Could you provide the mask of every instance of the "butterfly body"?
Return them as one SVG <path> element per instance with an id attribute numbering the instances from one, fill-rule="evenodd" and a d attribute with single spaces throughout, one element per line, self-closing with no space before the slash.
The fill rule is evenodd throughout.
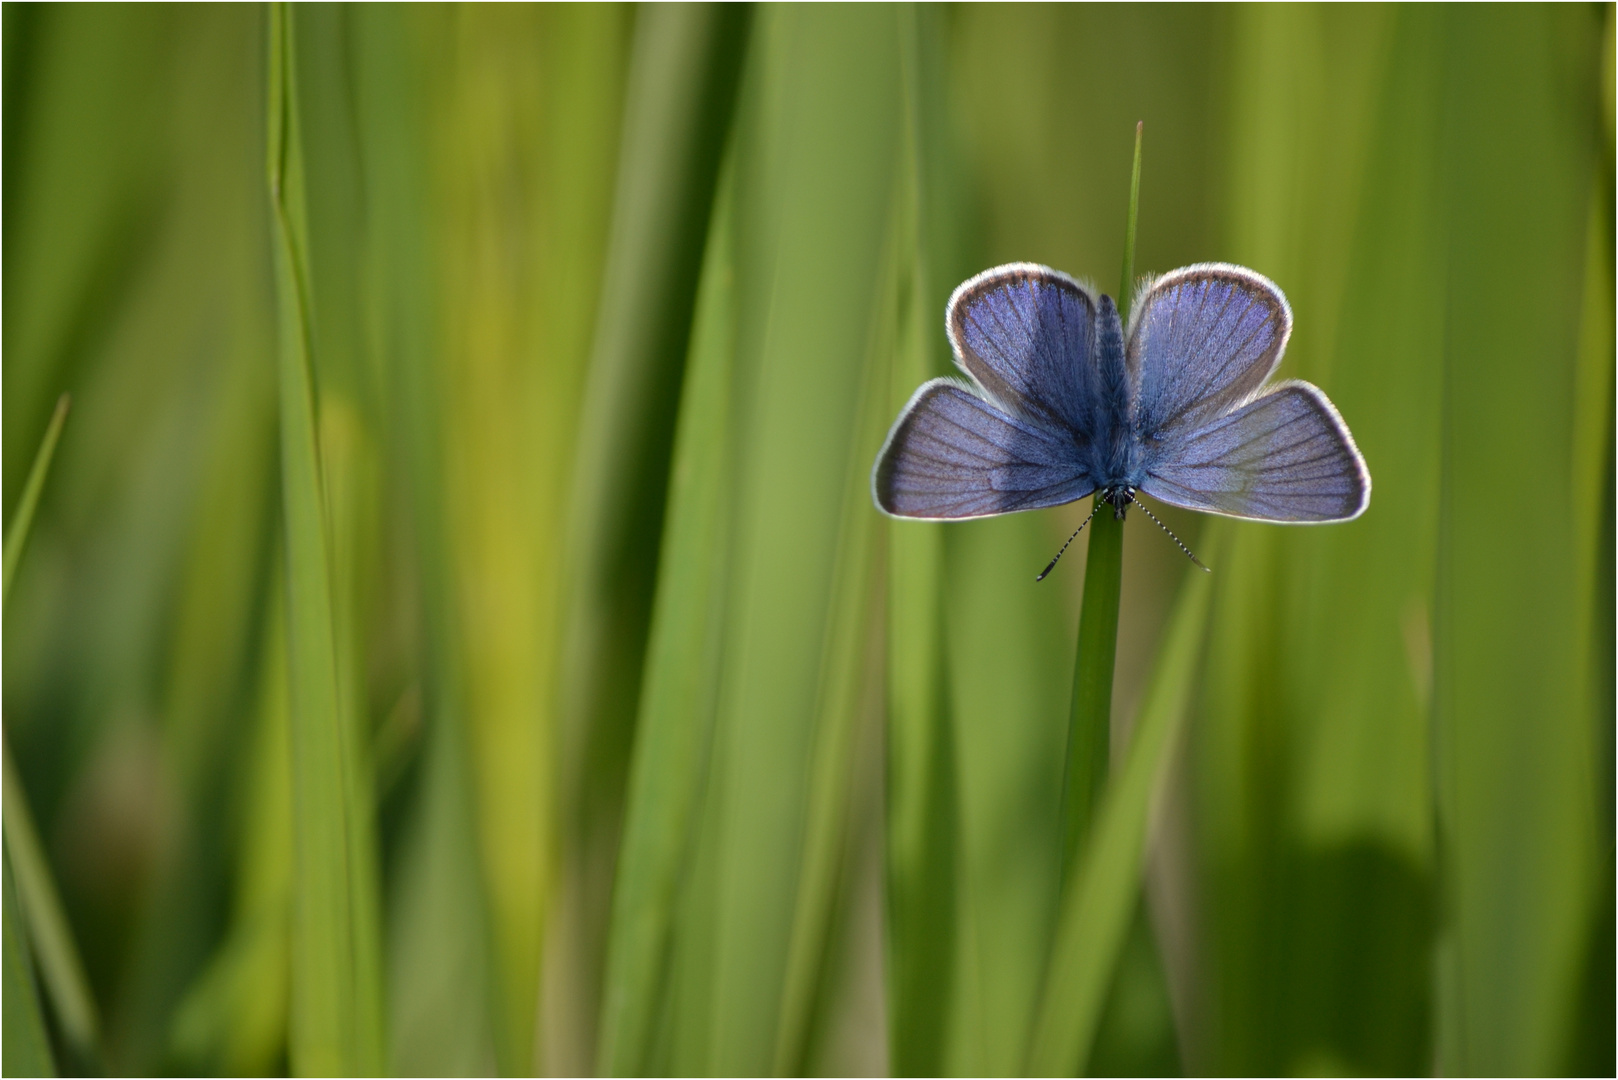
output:
<path id="1" fill-rule="evenodd" d="M 972 381 L 937 379 L 922 385 L 896 421 L 872 471 L 876 506 L 895 516 L 931 519 L 969 518 L 1053 506 L 1095 494 L 1121 517 L 1138 492 L 1190 509 L 1286 523 L 1343 521 L 1362 513 L 1369 500 L 1370 477 L 1345 425 L 1323 393 L 1307 383 L 1289 381 L 1262 387 L 1281 359 L 1292 317 L 1281 290 L 1253 271 L 1225 264 L 1202 264 L 1163 275 L 1140 290 L 1125 328 L 1113 300 L 1046 266 L 1011 264 L 978 274 L 955 291 L 946 311 L 946 327 L 957 363 Z"/>
<path id="2" fill-rule="evenodd" d="M 1142 446 L 1134 427 L 1133 408 L 1125 359 L 1123 331 L 1118 311 L 1111 297 L 1102 295 L 1097 306 L 1095 334 L 1095 356 L 1098 390 L 1093 433 L 1090 440 L 1092 451 L 1091 474 L 1099 489 L 1105 491 L 1137 486 L 1144 479 Z"/>

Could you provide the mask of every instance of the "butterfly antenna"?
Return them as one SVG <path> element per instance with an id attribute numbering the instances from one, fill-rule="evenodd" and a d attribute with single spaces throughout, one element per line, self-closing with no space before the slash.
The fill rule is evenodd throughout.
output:
<path id="1" fill-rule="evenodd" d="M 1042 581 L 1049 575 L 1072 542 L 1087 525 L 1094 516 L 1101 503 L 1099 496 L 1093 500 L 1091 512 L 1063 545 L 1056 555 L 1036 578 L 1036 582 Z"/>
<path id="2" fill-rule="evenodd" d="M 1197 566 L 1205 572 L 1211 572 L 1209 568 L 1200 562 L 1184 543 L 1139 500 L 1132 493 L 1128 500 L 1136 505 L 1173 540 L 1183 553 Z"/>

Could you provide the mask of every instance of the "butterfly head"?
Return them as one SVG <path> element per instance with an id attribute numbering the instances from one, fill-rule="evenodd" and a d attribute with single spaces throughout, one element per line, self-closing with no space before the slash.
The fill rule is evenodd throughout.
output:
<path id="1" fill-rule="evenodd" d="M 1113 509 L 1115 519 L 1121 520 L 1125 518 L 1128 505 L 1135 501 L 1136 487 L 1119 484 L 1104 488 L 1100 493 L 1100 500 L 1110 505 Z"/>

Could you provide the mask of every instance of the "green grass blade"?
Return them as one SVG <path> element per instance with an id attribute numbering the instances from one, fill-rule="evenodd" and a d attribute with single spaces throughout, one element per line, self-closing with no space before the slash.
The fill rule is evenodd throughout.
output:
<path id="1" fill-rule="evenodd" d="M 1004 805 L 995 786 L 1008 743 L 981 746 L 971 738 L 1005 722 L 1021 742 L 1025 685 L 1009 687 L 999 643 L 1025 644 L 1024 627 L 1036 638 L 1049 625 L 1023 611 L 1007 617 L 995 567 L 1005 552 L 974 547 L 969 565 L 961 563 L 957 527 L 895 520 L 887 522 L 887 801 L 885 858 L 887 921 L 888 1068 L 897 1076 L 993 1071 L 979 1050 L 979 1025 L 960 1021 L 985 1004 L 1016 1010 L 1016 997 L 978 969 L 980 956 L 1003 957 L 992 929 L 1003 928 L 978 890 L 1020 880 L 995 855 L 1006 816 L 989 805 Z M 971 219 L 948 108 L 948 15 L 935 5 L 905 5 L 900 7 L 900 62 L 904 77 L 904 145 L 894 229 L 898 244 L 898 337 L 887 398 L 890 422 L 923 381 L 955 372 L 939 320 L 954 284 L 980 269 L 964 253 L 964 221 Z M 972 817 L 967 801 L 974 791 L 987 813 Z M 961 682 L 983 691 L 962 695 Z"/>
<path id="2" fill-rule="evenodd" d="M 1614 491 L 1613 310 L 1610 300 L 1613 290 L 1612 174 L 1609 160 L 1598 165 L 1592 188 L 1586 239 L 1585 281 L 1576 384 L 1572 463 L 1580 573 L 1576 590 L 1583 606 L 1578 618 L 1589 626 L 1583 672 L 1591 730 L 1593 776 L 1591 805 L 1598 850 L 1576 1012 L 1561 1070 L 1570 1075 L 1603 1075 L 1614 1070 L 1614 930 L 1609 914 L 1614 904 L 1614 617 Z M 1605 50 L 1610 56 L 1614 11 L 1608 8 Z M 1610 87 L 1610 66 L 1605 80 Z"/>
<path id="3" fill-rule="evenodd" d="M 3 965 L 3 1022 L 0 1027 L 4 1047 L 3 1070 L 7 1076 L 55 1076 L 56 1072 L 35 986 L 29 947 L 13 882 L 7 842 L 4 853 Z"/>
<path id="4" fill-rule="evenodd" d="M 1244 523 L 1231 527 L 1210 622 L 1207 667 L 1170 850 L 1192 844 L 1199 857 L 1174 856 L 1153 898 L 1158 916 L 1194 894 L 1201 909 L 1167 959 L 1179 985 L 1182 1044 L 1189 1072 L 1275 1073 L 1320 1070 L 1397 1073 L 1428 1068 L 1432 877 L 1427 729 L 1433 553 L 1437 517 L 1440 324 L 1427 314 L 1444 304 L 1440 226 L 1447 211 L 1435 183 L 1442 42 L 1428 9 L 1236 8 L 1228 258 L 1271 276 L 1288 295 L 1296 320 L 1281 372 L 1321 385 L 1346 418 L 1375 478 L 1372 507 L 1356 522 L 1303 530 Z"/>
<path id="5" fill-rule="evenodd" d="M 66 1039 L 85 1061 L 94 1061 L 98 1051 L 98 1017 L 83 966 L 43 849 L 10 751 L 3 751 L 7 948 L 13 950 L 13 934 L 28 934 L 38 955 L 42 975 Z M 3 589 L 0 593 L 1 606 L 20 561 L 70 404 L 69 395 L 61 395 L 29 474 L 24 493 L 5 537 Z M 23 1048 L 30 1045 L 29 1017 L 40 1022 L 30 974 L 27 986 L 15 986 L 8 956 L 7 991 L 17 993 L 18 1042 Z M 27 972 L 29 952 L 25 945 L 17 955 Z M 48 1048 L 42 1048 L 44 1067 L 51 1068 Z M 8 1035 L 13 1025 L 13 1015 L 8 1007 L 6 1024 Z M 13 886 L 13 863 L 17 863 L 17 885 Z"/>
<path id="6" fill-rule="evenodd" d="M 361 268 L 369 314 L 369 364 L 379 377 L 379 419 L 399 502 L 394 526 L 413 549 L 400 583 L 417 598 L 406 669 L 421 685 L 422 737 L 409 814 L 398 828 L 386 926 L 387 978 L 386 1069 L 395 1073 L 462 1074 L 492 1073 L 502 1065 L 496 1028 L 507 1015 L 496 1007 L 499 979 L 490 955 L 492 937 L 478 829 L 478 801 L 468 723 L 466 677 L 451 544 L 453 515 L 447 466 L 446 321 L 452 295 L 441 290 L 440 256 L 455 252 L 436 245 L 439 214 L 455 204 L 437 200 L 430 155 L 434 127 L 429 92 L 451 88 L 443 81 L 461 13 L 451 9 L 377 6 L 347 10 L 347 49 L 364 181 L 364 255 Z M 533 763 L 513 747 L 514 763 L 528 769 Z M 454 189 L 461 175 L 445 172 L 446 186 Z M 512 970 L 522 971 L 526 957 L 512 956 Z"/>
<path id="7" fill-rule="evenodd" d="M 833 590 L 853 456 L 868 460 L 877 448 L 861 438 L 859 401 L 873 329 L 895 174 L 901 88 L 891 65 L 898 44 L 892 13 L 871 9 L 773 8 L 763 12 L 750 44 L 749 103 L 737 135 L 738 356 L 732 401 L 736 423 L 733 541 L 711 771 L 688 889 L 694 932 L 677 943 L 674 981 L 691 980 L 696 997 L 680 993 L 673 1072 L 763 1073 L 776 1062 L 784 991 L 798 912 L 806 823 L 817 814 L 811 780 Z"/>
<path id="8" fill-rule="evenodd" d="M 597 732 L 596 728 L 624 728 L 636 708 L 640 660 L 653 588 L 645 544 L 660 533 L 681 377 L 691 339 L 694 304 L 722 147 L 730 119 L 746 36 L 748 10 L 742 5 L 685 5 L 641 10 L 632 54 L 611 239 L 577 449 L 571 561 L 575 568 L 570 624 L 574 625 L 565 721 L 573 739 L 628 742 L 622 732 Z"/>
<path id="9" fill-rule="evenodd" d="M 669 967 L 680 877 L 691 857 L 706 773 L 723 621 L 731 468 L 730 392 L 735 349 L 734 194 L 729 181 L 718 192 L 703 268 L 676 439 L 658 579 L 660 584 L 649 638 L 642 701 L 628 784 L 623 835 L 618 862 L 603 997 L 598 1062 L 603 1074 L 621 1076 L 663 1072 L 652 1059 L 656 1010 L 667 1005 Z"/>
<path id="10" fill-rule="evenodd" d="M 3 559 L 3 580 L 0 584 L 0 607 L 9 593 L 12 580 L 24 549 L 32 522 L 66 417 L 70 403 L 69 395 L 64 393 L 59 399 L 30 471 L 23 495 L 5 537 Z"/>
<path id="11" fill-rule="evenodd" d="M 246 1076 L 274 1073 L 286 1049 L 289 996 L 289 943 L 294 865 L 285 599 L 284 570 L 278 562 L 269 580 L 252 721 L 255 727 L 246 744 L 246 758 L 238 772 L 245 776 L 238 850 L 234 870 L 231 922 L 218 949 L 175 1008 L 168 1039 L 173 1061 L 199 1074 Z"/>
<path id="12" fill-rule="evenodd" d="M 1074 647 L 1076 601 L 1033 577 L 1062 540 L 1038 514 L 1013 516 L 946 527 L 944 569 L 945 666 L 951 759 L 931 763 L 953 786 L 954 835 L 939 829 L 955 848 L 932 854 L 942 865 L 933 871 L 947 896 L 927 900 L 954 908 L 948 1009 L 931 1029 L 914 1033 L 941 1043 L 942 1071 L 953 1074 L 1015 1075 L 1024 1068 L 1033 1017 L 1048 960 L 1061 857 L 1061 788 Z M 1081 569 L 1082 561 L 1063 568 L 1068 575 Z"/>
<path id="13" fill-rule="evenodd" d="M 561 644 L 556 738 L 563 813 L 564 905 L 557 931 L 577 946 L 554 958 L 565 963 L 569 996 L 578 999 L 573 1021 L 553 1024 L 547 1069 L 590 1070 L 592 1054 L 645 1051 L 638 1036 L 611 1035 L 597 1011 L 613 885 L 603 853 L 616 845 L 634 739 L 659 561 L 654 555 L 663 529 L 676 417 L 721 155 L 729 131 L 751 13 L 742 5 L 680 5 L 638 9 L 622 87 L 625 98 L 603 271 L 574 444 L 559 451 L 571 456 L 563 558 L 566 637 Z"/>
<path id="14" fill-rule="evenodd" d="M 957 1003 L 960 912 L 957 904 L 960 832 L 956 746 L 945 652 L 946 530 L 936 525 L 892 520 L 886 525 L 887 687 L 885 866 L 889 1068 L 894 1075 L 933 1075 L 946 1071 L 950 1045 L 941 1036 Z M 948 369 L 947 349 L 938 327 L 943 279 L 958 271 L 934 218 L 948 198 L 942 175 L 947 168 L 937 129 L 943 119 L 939 12 L 908 4 L 899 9 L 901 62 L 905 83 L 905 153 L 894 219 L 898 330 L 886 402 L 890 421 L 924 382 Z"/>
<path id="15" fill-rule="evenodd" d="M 84 967 L 27 800 L 8 746 L 4 751 L 3 806 L 8 872 L 13 875 L 24 927 L 37 960 L 44 986 L 63 1034 L 72 1050 L 88 1062 L 96 1061 L 99 1050 L 99 1018 Z"/>
<path id="16" fill-rule="evenodd" d="M 827 1026 L 825 1002 L 836 992 L 835 971 L 841 917 L 861 830 L 856 814 L 875 809 L 880 774 L 877 767 L 875 691 L 881 686 L 880 653 L 871 647 L 883 620 L 872 600 L 877 582 L 877 552 L 885 521 L 871 509 L 870 465 L 891 421 L 888 397 L 898 318 L 898 266 L 882 288 L 889 301 L 877 308 L 866 358 L 864 379 L 854 404 L 857 411 L 844 486 L 844 497 L 815 702 L 813 744 L 808 759 L 809 779 L 802 851 L 772 1071 L 777 1076 L 807 1074 L 815 1064 Z M 890 266 L 912 254 L 902 245 L 888 256 Z"/>
<path id="17" fill-rule="evenodd" d="M 1091 520 L 1077 648 L 1063 795 L 1063 881 L 1076 867 L 1085 845 L 1095 807 L 1105 787 L 1109 766 L 1111 699 L 1121 595 L 1124 521 L 1115 518 L 1112 508 L 1095 497 L 1099 508 Z"/>
<path id="18" fill-rule="evenodd" d="M 12 640 L 7 651 L 7 724 L 57 872 L 103 1019 L 106 1070 L 123 1073 L 170 1072 L 162 1057 L 171 1010 L 214 942 L 226 865 L 218 792 L 227 786 L 265 569 L 273 495 L 274 381 L 262 151 L 264 11 L 56 14 L 36 18 L 22 51 L 39 81 L 26 93 L 32 120 L 7 130 L 8 204 L 26 207 L 6 245 L 7 298 L 28 316 L 6 320 L 7 487 L 12 513 L 58 388 L 72 386 L 74 435 L 53 461 L 46 507 L 52 534 L 34 528 L 23 558 L 51 563 L 15 576 L 7 602 L 13 617 L 24 603 L 30 639 L 74 641 L 75 660 L 40 679 Z M 161 764 L 139 787 L 165 807 L 161 815 L 117 814 L 141 838 L 98 849 L 84 829 L 81 806 L 105 802 L 114 786 L 85 771 L 115 763 L 124 776 Z M 136 876 L 113 885 L 99 851 L 135 861 Z M 63 1042 L 63 1068 L 88 1069 Z M 93 893 L 114 888 L 119 913 Z M 25 125 L 35 137 L 13 142 Z"/>
<path id="19" fill-rule="evenodd" d="M 1435 623 L 1436 774 L 1445 911 L 1438 1068 L 1445 1073 L 1539 1074 L 1563 1068 L 1569 1031 L 1567 1004 L 1576 992 L 1601 862 L 1610 856 L 1595 827 L 1587 684 L 1579 676 L 1592 624 L 1581 624 L 1578 517 L 1564 508 L 1592 493 L 1572 489 L 1581 472 L 1575 454 L 1580 278 L 1586 267 L 1589 185 L 1601 149 L 1597 125 L 1566 120 L 1568 106 L 1554 86 L 1598 87 L 1600 26 L 1595 12 L 1536 8 L 1450 14 L 1443 166 L 1448 198 L 1449 313 L 1445 323 L 1443 510 Z M 1559 507 L 1519 531 L 1499 528 L 1499 492 L 1533 491 L 1536 504 Z M 1531 328 L 1505 315 L 1504 302 L 1537 312 Z M 1494 265 L 1515 266 L 1521 276 L 1509 283 L 1489 272 Z M 1521 434 L 1507 446 L 1496 434 L 1504 422 Z"/>
<path id="20" fill-rule="evenodd" d="M 6 70 L 5 209 L 9 223 L 4 249 L 9 270 L 3 284 L 5 366 L 4 492 L 14 501 L 49 419 L 51 406 L 64 388 L 71 389 L 83 410 L 94 382 L 80 375 L 95 369 L 124 305 L 151 283 L 156 243 L 171 220 L 158 210 L 171 140 L 161 133 L 173 130 L 168 87 L 175 85 L 176 13 L 89 11 L 27 12 L 6 21 L 7 47 L 17 62 Z M 132 424 L 151 420 L 133 406 Z M 165 342 L 173 353 L 173 325 Z"/>
<path id="21" fill-rule="evenodd" d="M 361 157 L 388 165 L 365 172 L 376 367 L 382 371 L 391 448 L 405 491 L 404 531 L 412 538 L 414 586 L 420 595 L 419 662 L 426 736 L 410 814 L 402 826 L 389 943 L 391 1067 L 402 1072 L 587 1071 L 596 970 L 567 968 L 577 935 L 556 928 L 555 846 L 562 821 L 555 760 L 556 656 L 566 638 L 558 601 L 570 578 L 562 554 L 567 489 L 607 217 L 627 19 L 622 8 L 370 10 L 353 14 Z M 544 935 L 563 944 L 548 953 L 547 1001 L 537 1010 Z"/>
<path id="22" fill-rule="evenodd" d="M 354 850 L 354 748 L 343 721 L 330 558 L 312 372 L 307 213 L 296 73 L 294 11 L 279 5 L 271 11 L 268 110 L 268 184 L 273 217 L 281 414 L 281 469 L 288 591 L 287 614 L 296 863 L 293 909 L 290 1054 L 294 1071 L 304 1075 L 376 1073 L 382 1067 L 373 989 L 367 986 L 355 880 L 365 853 Z"/>
<path id="23" fill-rule="evenodd" d="M 270 266 L 262 165 L 263 125 L 243 120 L 263 113 L 264 10 L 184 12 L 176 20 L 172 95 L 186 119 L 177 125 L 173 170 L 192 184 L 181 213 L 166 226 L 175 250 L 161 316 L 155 316 L 152 348 L 160 354 L 202 320 L 218 327 L 217 343 L 194 369 L 182 364 L 154 397 L 171 402 L 189 392 L 193 403 L 180 421 L 189 438 L 186 461 L 165 475 L 186 485 L 187 503 L 169 512 L 179 522 L 162 609 L 161 697 L 155 700 L 173 832 L 149 884 L 115 996 L 107 999 L 108 1031 L 117 1031 L 115 1072 L 191 1071 L 168 1057 L 174 1012 L 218 943 L 220 903 L 231 873 L 231 821 L 216 809 L 231 802 L 251 736 L 242 716 L 252 708 L 267 593 L 272 589 L 271 554 L 279 530 L 278 445 L 273 299 L 261 278 Z M 84 417 L 107 392 L 88 378 L 74 398 Z M 206 260 L 188 253 L 188 236 L 213 237 Z M 142 359 L 130 367 L 155 376 L 150 361 Z"/>
<path id="24" fill-rule="evenodd" d="M 1118 292 L 1116 299 L 1121 322 L 1127 327 L 1135 289 L 1135 260 L 1144 121 L 1138 121 L 1136 127 L 1125 234 L 1123 259 Z"/>
<path id="25" fill-rule="evenodd" d="M 888 524 L 887 581 L 888 604 L 887 871 L 890 1060 L 894 1075 L 935 1075 L 944 1072 L 947 1045 L 942 1037 L 951 1007 L 957 933 L 955 848 L 958 841 L 955 738 L 949 702 L 942 606 L 946 540 L 937 526 L 894 521 Z M 911 331 L 912 346 L 900 350 L 890 403 L 895 415 L 924 379 L 936 374 L 916 333 Z"/>
<path id="26" fill-rule="evenodd" d="M 1193 574 L 1182 589 L 1122 764 L 1103 796 L 1088 840 L 1061 901 L 1046 983 L 1036 1014 L 1028 1063 L 1029 1075 L 1048 1076 L 1082 1075 L 1139 893 L 1153 808 L 1159 801 L 1168 763 L 1193 697 L 1212 587 L 1209 576 Z"/>

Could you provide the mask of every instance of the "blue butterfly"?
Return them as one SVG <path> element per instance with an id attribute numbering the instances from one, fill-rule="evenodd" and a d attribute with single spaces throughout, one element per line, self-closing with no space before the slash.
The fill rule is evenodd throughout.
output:
<path id="1" fill-rule="evenodd" d="M 1120 518 L 1142 492 L 1170 505 L 1235 517 L 1285 523 L 1350 521 L 1367 509 L 1371 485 L 1368 470 L 1341 415 L 1318 387 L 1295 379 L 1262 386 L 1280 362 L 1293 320 L 1282 291 L 1259 273 L 1231 264 L 1200 264 L 1176 270 L 1142 285 L 1126 333 L 1113 300 L 1046 266 L 1019 262 L 987 270 L 957 287 L 946 308 L 946 329 L 957 364 L 972 381 L 938 378 L 923 384 L 898 416 L 873 466 L 874 503 L 891 516 L 936 520 L 965 519 L 1060 505 L 1094 494 Z"/>

